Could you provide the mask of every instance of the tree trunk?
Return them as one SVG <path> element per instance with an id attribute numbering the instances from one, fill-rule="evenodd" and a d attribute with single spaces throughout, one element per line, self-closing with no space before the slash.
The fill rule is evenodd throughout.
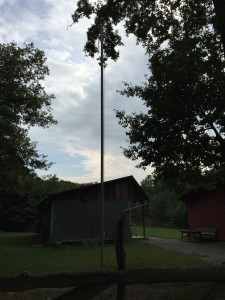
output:
<path id="1" fill-rule="evenodd" d="M 225 0 L 213 0 L 213 2 L 215 10 L 217 21 L 217 26 L 219 33 L 220 33 L 223 46 L 224 52 L 224 57 L 225 55 Z"/>

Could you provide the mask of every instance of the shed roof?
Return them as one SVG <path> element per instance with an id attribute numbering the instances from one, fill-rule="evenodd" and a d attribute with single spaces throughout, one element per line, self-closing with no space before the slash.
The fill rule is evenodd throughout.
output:
<path id="1" fill-rule="evenodd" d="M 49 202 L 49 201 L 65 197 L 76 196 L 77 194 L 77 199 L 80 199 L 80 195 L 88 195 L 86 196 L 91 198 L 89 199 L 95 198 L 96 200 L 96 193 L 99 193 L 101 188 L 101 184 L 100 183 L 96 183 L 94 184 L 86 185 L 81 187 L 64 191 L 52 194 L 49 195 L 47 199 L 44 200 L 40 203 L 43 204 Z M 106 194 L 113 190 L 116 186 L 129 184 L 128 185 L 138 194 L 138 197 L 141 203 L 143 203 L 148 200 L 148 196 L 147 195 L 138 183 L 133 176 L 125 176 L 127 177 L 118 178 L 113 180 L 107 181 L 104 182 L 104 186 L 105 192 Z M 119 199 L 117 200 L 121 200 L 123 199 Z"/>
<path id="2" fill-rule="evenodd" d="M 206 193 L 211 193 L 215 191 L 219 188 L 223 188 L 225 193 L 225 185 L 220 183 L 219 183 L 213 188 L 209 189 L 202 187 L 196 188 L 189 191 L 183 194 L 179 197 L 180 200 L 186 203 L 187 202 L 199 195 L 202 194 L 202 195 Z"/>

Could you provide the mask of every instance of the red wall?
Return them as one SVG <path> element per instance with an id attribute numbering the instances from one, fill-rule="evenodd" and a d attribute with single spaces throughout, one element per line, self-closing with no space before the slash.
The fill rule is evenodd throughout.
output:
<path id="1" fill-rule="evenodd" d="M 188 208 L 188 226 L 189 230 L 194 230 L 199 227 L 210 227 L 217 228 L 217 236 L 219 240 L 225 240 L 225 195 L 224 186 L 220 185 L 216 190 L 212 191 L 207 191 L 205 190 L 193 193 L 190 193 L 190 197 L 187 202 Z"/>

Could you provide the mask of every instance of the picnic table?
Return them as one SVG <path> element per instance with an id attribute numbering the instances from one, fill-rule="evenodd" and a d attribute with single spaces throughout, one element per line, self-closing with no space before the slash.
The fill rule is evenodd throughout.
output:
<path id="1" fill-rule="evenodd" d="M 184 229 L 186 230 L 180 230 L 181 234 L 181 242 L 184 238 L 188 238 L 189 241 L 193 242 L 197 239 L 201 239 L 201 232 L 196 230 L 188 230 Z"/>

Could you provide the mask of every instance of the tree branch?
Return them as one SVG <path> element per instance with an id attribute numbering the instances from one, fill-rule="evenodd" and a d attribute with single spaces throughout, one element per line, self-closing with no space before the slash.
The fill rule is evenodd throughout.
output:
<path id="1" fill-rule="evenodd" d="M 215 126 L 209 115 L 206 114 L 205 111 L 201 110 L 201 111 L 210 127 L 210 130 L 211 128 L 214 132 L 216 137 L 216 139 L 224 150 L 225 150 L 225 141 Z"/>

